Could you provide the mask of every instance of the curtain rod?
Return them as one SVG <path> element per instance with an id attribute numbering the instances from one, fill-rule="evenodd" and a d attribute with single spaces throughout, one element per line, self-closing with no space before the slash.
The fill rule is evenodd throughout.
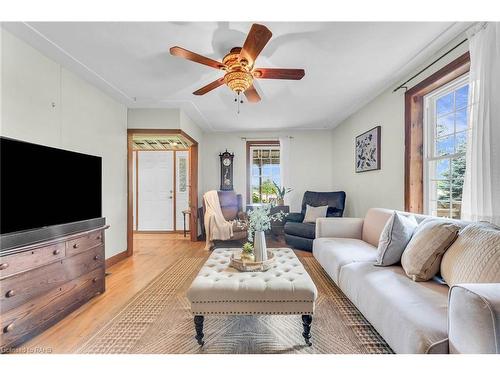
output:
<path id="1" fill-rule="evenodd" d="M 257 138 L 253 137 L 241 137 L 242 142 L 243 141 L 252 140 L 260 140 L 264 141 L 273 140 L 279 140 L 279 137 L 261 137 Z M 290 139 L 294 139 L 294 137 L 292 136 L 283 136 Z"/>
<path id="2" fill-rule="evenodd" d="M 404 85 L 406 84 L 418 76 L 429 68 L 436 63 L 453 51 L 461 45 L 465 43 L 468 39 L 466 38 L 460 42 L 452 48 L 439 57 L 414 75 L 401 84 L 396 88 L 393 91 L 393 93 L 399 90 L 399 89 L 403 88 L 407 89 L 408 87 Z"/>

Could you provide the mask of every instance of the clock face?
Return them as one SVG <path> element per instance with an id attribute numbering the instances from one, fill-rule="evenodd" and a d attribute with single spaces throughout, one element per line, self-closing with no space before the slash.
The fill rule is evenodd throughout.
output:
<path id="1" fill-rule="evenodd" d="M 230 158 L 227 158 L 223 159 L 223 165 L 227 167 L 227 166 L 231 165 L 231 160 Z"/>

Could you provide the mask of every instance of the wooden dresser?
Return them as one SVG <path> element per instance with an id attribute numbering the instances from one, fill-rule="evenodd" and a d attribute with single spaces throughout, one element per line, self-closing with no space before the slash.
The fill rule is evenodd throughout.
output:
<path id="1" fill-rule="evenodd" d="M 103 293 L 105 289 L 105 259 L 104 232 L 107 226 L 11 250 L 0 257 L 0 349 L 4 352 L 33 337 L 76 309 L 98 294 Z"/>

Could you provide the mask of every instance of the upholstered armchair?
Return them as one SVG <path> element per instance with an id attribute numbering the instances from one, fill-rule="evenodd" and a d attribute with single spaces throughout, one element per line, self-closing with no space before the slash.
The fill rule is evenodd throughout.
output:
<path id="1" fill-rule="evenodd" d="M 219 191 L 217 192 L 223 216 L 228 221 L 233 221 L 237 220 L 233 226 L 233 237 L 229 240 L 244 240 L 248 237 L 247 230 L 247 216 L 245 212 L 243 212 L 242 205 L 242 194 L 237 194 L 233 191 Z M 203 216 L 205 213 L 205 205 L 203 201 Z M 224 241 L 216 241 L 220 243 Z"/>
<path id="2" fill-rule="evenodd" d="M 327 217 L 342 217 L 344 211 L 346 195 L 344 191 L 332 192 L 320 192 L 306 191 L 303 196 L 301 212 L 288 214 L 285 220 L 284 230 L 286 243 L 296 248 L 305 250 L 312 251 L 312 246 L 315 235 L 316 223 L 303 223 L 307 205 L 315 207 L 328 205 Z"/>

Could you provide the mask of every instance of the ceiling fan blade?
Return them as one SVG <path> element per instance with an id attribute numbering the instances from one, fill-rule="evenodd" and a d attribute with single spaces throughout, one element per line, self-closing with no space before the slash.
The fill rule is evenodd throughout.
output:
<path id="1" fill-rule="evenodd" d="M 269 79 L 278 79 L 299 80 L 304 77 L 305 73 L 304 69 L 292 69 L 270 68 L 256 68 L 253 72 L 254 78 Z"/>
<path id="2" fill-rule="evenodd" d="M 224 84 L 224 78 L 222 77 L 215 81 L 214 81 L 203 87 L 192 93 L 195 95 L 203 95 L 220 86 Z"/>
<path id="3" fill-rule="evenodd" d="M 257 91 L 254 86 L 255 85 L 251 85 L 244 93 L 248 101 L 251 102 L 256 103 L 254 102 L 259 102 L 261 99 Z"/>
<path id="4" fill-rule="evenodd" d="M 271 31 L 263 25 L 257 24 L 253 24 L 245 41 L 240 54 L 240 59 L 246 59 L 249 65 L 253 66 L 254 62 L 269 40 L 271 39 L 272 35 Z"/>
<path id="5" fill-rule="evenodd" d="M 216 69 L 221 69 L 225 66 L 222 63 L 206 57 L 177 46 L 173 46 L 170 50 L 171 55 L 181 57 L 189 60 L 195 62 L 206 65 L 212 67 Z"/>

